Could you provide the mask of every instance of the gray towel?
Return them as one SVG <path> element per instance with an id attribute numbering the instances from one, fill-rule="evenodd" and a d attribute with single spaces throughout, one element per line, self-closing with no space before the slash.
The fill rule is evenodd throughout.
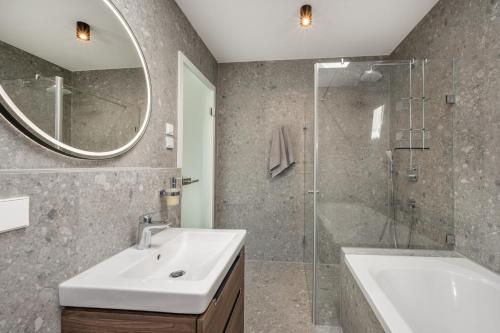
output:
<path id="1" fill-rule="evenodd" d="M 283 134 L 286 152 L 287 162 L 288 166 L 292 165 L 296 162 L 295 161 L 292 148 L 290 139 L 291 137 L 287 128 L 283 126 L 282 127 L 281 129 Z"/>
<path id="2" fill-rule="evenodd" d="M 274 130 L 271 143 L 271 147 L 269 161 L 269 170 L 270 172 L 280 165 L 281 161 L 280 136 L 281 130 L 279 129 L 275 131 Z"/>
<path id="3" fill-rule="evenodd" d="M 269 164 L 269 170 L 273 178 L 288 168 L 295 163 L 293 152 L 291 145 L 289 131 L 283 126 L 276 130 L 273 134 L 271 145 L 270 157 Z"/>

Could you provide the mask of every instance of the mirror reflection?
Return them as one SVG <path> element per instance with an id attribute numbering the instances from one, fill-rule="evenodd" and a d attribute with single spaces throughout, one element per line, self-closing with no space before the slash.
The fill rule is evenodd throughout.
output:
<path id="1" fill-rule="evenodd" d="M 0 85 L 17 108 L 40 130 L 56 140 L 72 147 L 90 152 L 106 152 L 118 149 L 137 137 L 148 112 L 148 87 L 141 57 L 127 29 L 108 2 L 101 0 L 82 1 L 68 0 L 50 0 L 46 1 L 28 0 L 0 0 Z M 2 104 L 12 114 L 11 109 L 3 99 Z M 25 128 L 32 133 L 37 128 Z"/>

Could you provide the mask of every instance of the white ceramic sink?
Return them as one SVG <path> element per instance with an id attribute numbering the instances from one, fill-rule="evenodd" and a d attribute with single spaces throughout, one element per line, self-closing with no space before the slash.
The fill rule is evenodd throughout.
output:
<path id="1" fill-rule="evenodd" d="M 192 314 L 199 314 L 205 311 L 235 259 L 243 246 L 246 231 L 239 230 L 179 229 L 173 228 L 161 232 L 153 236 L 151 249 L 138 250 L 134 247 L 129 248 L 65 282 L 59 285 L 59 299 L 62 306 L 102 308 Z M 186 271 L 183 276 L 174 278 L 169 275 L 178 270 Z"/>

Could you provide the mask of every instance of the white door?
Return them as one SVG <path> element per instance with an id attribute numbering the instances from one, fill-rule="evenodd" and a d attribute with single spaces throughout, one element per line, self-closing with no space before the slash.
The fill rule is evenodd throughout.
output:
<path id="1" fill-rule="evenodd" d="M 183 184 L 181 206 L 181 226 L 187 228 L 213 228 L 214 204 L 214 183 L 215 105 L 215 88 L 209 81 L 183 54 L 179 52 L 179 101 L 178 124 L 179 131 L 178 150 L 178 168 L 182 169 Z"/>

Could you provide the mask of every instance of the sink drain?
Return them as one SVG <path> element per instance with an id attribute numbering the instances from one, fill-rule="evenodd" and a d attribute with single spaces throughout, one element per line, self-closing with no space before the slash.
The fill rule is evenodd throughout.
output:
<path id="1" fill-rule="evenodd" d="M 168 275 L 172 278 L 176 278 L 181 277 L 186 274 L 186 272 L 182 270 L 177 270 L 179 271 L 175 271 L 169 274 L 171 275 Z"/>

